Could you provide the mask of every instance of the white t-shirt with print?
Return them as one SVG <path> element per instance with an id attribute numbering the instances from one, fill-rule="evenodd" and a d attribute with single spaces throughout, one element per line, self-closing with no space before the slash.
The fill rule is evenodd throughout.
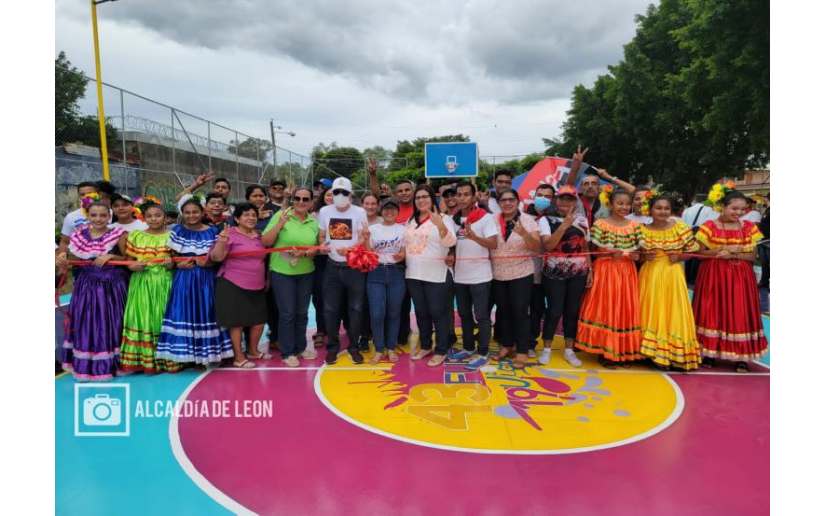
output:
<path id="1" fill-rule="evenodd" d="M 463 226 L 467 217 L 461 217 L 462 227 L 457 229 L 456 259 L 454 283 L 473 285 L 491 281 L 493 277 L 491 263 L 489 259 L 490 251 L 474 241 L 466 238 Z M 473 232 L 480 237 L 485 238 L 497 236 L 499 231 L 495 217 L 488 213 L 471 225 Z"/>
<path id="2" fill-rule="evenodd" d="M 88 221 L 84 215 L 82 209 L 79 208 L 65 215 L 61 231 L 62 236 L 70 237 L 73 231 L 82 225 L 88 223 Z"/>
<path id="3" fill-rule="evenodd" d="M 356 245 L 360 240 L 360 233 L 368 224 L 366 212 L 363 208 L 352 205 L 342 212 L 333 205 L 321 207 L 318 218 L 319 229 L 325 232 L 325 242 L 330 248 L 329 259 L 342 263 L 346 261 L 346 257 L 339 254 L 334 250 Z"/>
<path id="4" fill-rule="evenodd" d="M 404 245 L 404 238 L 405 230 L 404 226 L 400 224 L 386 225 L 380 223 L 369 226 L 370 234 L 370 244 L 372 248 L 378 255 L 380 264 L 392 264 L 397 262 L 392 256 L 401 251 Z"/>

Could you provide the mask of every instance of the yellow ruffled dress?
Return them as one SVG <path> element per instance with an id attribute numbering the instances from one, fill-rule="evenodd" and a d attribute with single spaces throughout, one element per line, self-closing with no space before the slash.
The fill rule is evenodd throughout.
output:
<path id="1" fill-rule="evenodd" d="M 682 262 L 672 262 L 666 253 L 681 252 L 696 252 L 699 247 L 689 226 L 678 220 L 671 228 L 664 230 L 655 230 L 646 225 L 641 226 L 643 250 L 657 250 L 657 257 L 644 263 L 640 272 L 640 317 L 642 332 L 641 354 L 650 358 L 657 364 L 665 367 L 672 366 L 685 370 L 697 369 L 701 361 L 701 348 L 697 339 L 693 312 L 689 296 Z"/>

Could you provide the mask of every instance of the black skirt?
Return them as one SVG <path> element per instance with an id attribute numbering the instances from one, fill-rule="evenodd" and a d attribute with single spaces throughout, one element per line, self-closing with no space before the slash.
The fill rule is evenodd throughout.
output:
<path id="1" fill-rule="evenodd" d="M 254 326 L 259 324 L 263 324 L 267 321 L 266 294 L 264 290 L 249 290 L 241 288 L 225 278 L 220 277 L 216 278 L 215 296 L 215 308 L 217 324 L 225 328 Z"/>

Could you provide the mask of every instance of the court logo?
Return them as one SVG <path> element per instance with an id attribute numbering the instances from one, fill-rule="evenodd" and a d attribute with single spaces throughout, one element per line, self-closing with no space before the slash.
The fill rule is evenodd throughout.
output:
<path id="1" fill-rule="evenodd" d="M 338 370 L 334 367 L 320 371 L 315 390 L 323 402 L 335 412 L 355 424 L 380 434 L 419 444 L 451 449 L 497 453 L 569 453 L 599 449 L 630 443 L 654 434 L 670 425 L 681 412 L 683 404 L 679 388 L 664 374 L 612 374 L 593 369 L 555 369 L 537 364 L 518 370 L 507 360 L 486 366 L 477 371 L 468 371 L 463 363 L 446 361 L 444 368 L 428 368 L 402 360 L 386 368 L 367 370 Z"/>
<path id="2" fill-rule="evenodd" d="M 130 433 L 130 385 L 123 383 L 111 383 L 107 384 L 74 384 L 74 435 L 80 437 L 88 436 L 101 437 L 128 437 Z"/>

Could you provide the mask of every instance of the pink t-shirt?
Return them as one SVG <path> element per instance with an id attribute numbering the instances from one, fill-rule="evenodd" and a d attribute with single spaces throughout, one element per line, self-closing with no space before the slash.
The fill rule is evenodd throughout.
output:
<path id="1" fill-rule="evenodd" d="M 523 238 L 513 230 L 506 242 L 499 229 L 498 238 L 498 245 L 496 249 L 491 251 L 493 274 L 494 279 L 500 281 L 508 281 L 533 275 L 535 266 L 532 256 L 537 255 L 535 251 L 529 249 Z M 528 233 L 535 233 L 536 238 L 539 238 L 538 234 L 539 226 L 533 217 L 522 212 L 519 217 L 520 223 Z M 500 215 L 495 215 L 496 226 L 500 228 Z"/>
<path id="2" fill-rule="evenodd" d="M 241 288 L 248 290 L 262 290 L 265 286 L 265 254 L 247 257 L 235 257 L 227 256 L 220 268 L 217 275 L 226 279 Z M 265 249 L 259 235 L 248 236 L 242 233 L 235 227 L 230 227 L 228 231 L 228 239 L 226 246 L 228 253 Z"/>

